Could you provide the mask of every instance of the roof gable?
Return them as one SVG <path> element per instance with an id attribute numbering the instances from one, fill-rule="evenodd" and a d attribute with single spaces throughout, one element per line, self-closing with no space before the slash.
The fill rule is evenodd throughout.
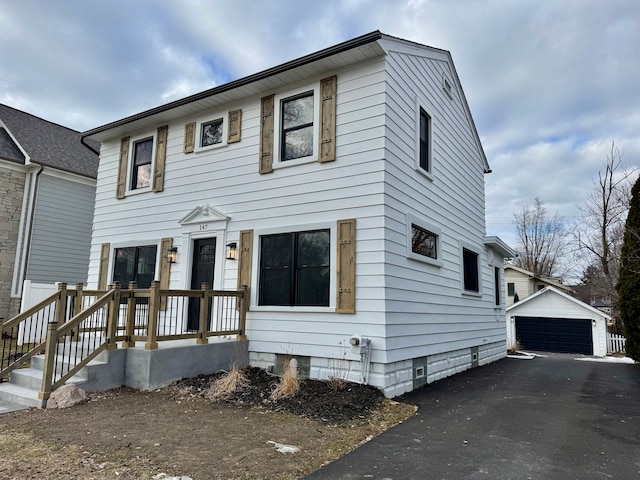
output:
<path id="1" fill-rule="evenodd" d="M 24 164 L 25 160 L 25 156 L 18 146 L 13 140 L 10 135 L 4 127 L 0 127 L 0 159 L 2 159 Z"/>
<path id="2" fill-rule="evenodd" d="M 573 290 L 568 286 L 548 277 L 541 276 L 534 273 L 525 269 L 521 268 L 511 264 L 507 264 L 504 268 L 506 273 L 510 270 L 514 272 L 518 273 L 531 279 L 557 288 L 569 292 Z"/>
<path id="3" fill-rule="evenodd" d="M 559 296 L 564 301 L 569 302 L 586 310 L 593 314 L 609 320 L 612 318 L 600 310 L 596 309 L 574 297 L 551 286 L 549 286 L 506 308 L 506 313 L 508 314 L 517 310 L 524 305 L 529 305 L 541 302 L 546 302 L 549 296 Z"/>
<path id="4" fill-rule="evenodd" d="M 81 143 L 81 133 L 8 106 L 0 104 L 0 123 L 4 126 L 5 135 L 4 142 L 0 134 L 0 157 L 4 152 L 9 153 L 13 149 L 14 160 L 24 164 L 27 160 L 33 163 L 92 178 L 96 178 L 98 165 L 98 155 Z M 95 150 L 99 150 L 99 143 L 91 141 Z M 7 138 L 12 142 L 13 146 L 8 145 Z M 15 148 L 21 154 L 16 155 Z"/>

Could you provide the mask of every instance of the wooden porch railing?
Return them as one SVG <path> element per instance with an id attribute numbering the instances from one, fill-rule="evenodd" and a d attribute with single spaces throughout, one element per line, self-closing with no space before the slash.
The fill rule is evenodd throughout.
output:
<path id="1" fill-rule="evenodd" d="M 236 291 L 211 290 L 207 283 L 199 290 L 161 290 L 158 282 L 153 282 L 150 289 L 139 289 L 133 281 L 125 290 L 118 284 L 110 286 L 108 292 L 84 290 L 80 283 L 75 290 L 67 290 L 66 284 L 60 284 L 58 292 L 27 311 L 2 324 L 0 379 L 4 377 L 39 353 L 45 353 L 44 373 L 40 398 L 46 401 L 52 391 L 62 385 L 102 351 L 117 348 L 120 341 L 123 348 L 135 347 L 137 341 L 144 342 L 144 349 L 156 349 L 160 341 L 194 338 L 198 344 L 208 343 L 208 337 L 232 334 L 245 339 L 246 312 L 248 305 L 247 289 Z M 188 310 L 194 307 L 194 301 L 198 304 L 199 315 L 196 329 L 188 329 Z"/>

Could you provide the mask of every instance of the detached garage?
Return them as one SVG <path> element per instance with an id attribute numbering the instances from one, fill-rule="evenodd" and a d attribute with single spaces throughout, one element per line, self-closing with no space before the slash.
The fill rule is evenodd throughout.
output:
<path id="1" fill-rule="evenodd" d="M 607 322 L 611 320 L 608 315 L 553 287 L 550 286 L 506 308 L 507 332 L 508 347 L 512 345 L 518 340 L 522 349 L 531 350 L 605 356 L 607 352 L 606 343 Z"/>

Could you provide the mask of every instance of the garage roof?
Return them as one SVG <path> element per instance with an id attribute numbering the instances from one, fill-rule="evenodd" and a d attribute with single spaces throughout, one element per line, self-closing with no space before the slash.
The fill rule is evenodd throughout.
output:
<path id="1" fill-rule="evenodd" d="M 512 314 L 524 305 L 536 303 L 537 298 L 558 295 L 567 301 L 572 302 L 575 306 L 589 311 L 592 315 L 596 315 L 609 321 L 612 317 L 601 311 L 558 289 L 552 286 L 548 286 L 543 289 L 506 308 L 507 315 Z"/>

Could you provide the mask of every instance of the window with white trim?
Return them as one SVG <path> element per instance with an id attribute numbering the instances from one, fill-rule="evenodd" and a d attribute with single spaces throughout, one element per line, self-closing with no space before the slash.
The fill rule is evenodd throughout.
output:
<path id="1" fill-rule="evenodd" d="M 281 94 L 275 96 L 274 111 L 275 116 L 274 155 L 274 167 L 310 162 L 318 160 L 318 129 L 320 108 L 319 103 L 319 83 L 314 85 Z"/>
<path id="2" fill-rule="evenodd" d="M 132 141 L 131 166 L 129 190 L 137 190 L 151 187 L 154 140 L 154 136 Z"/>
<path id="3" fill-rule="evenodd" d="M 494 266 L 494 294 L 495 306 L 501 306 L 501 270 L 499 266 Z"/>
<path id="4" fill-rule="evenodd" d="M 480 294 L 480 283 L 479 254 L 475 251 L 463 245 L 462 250 L 462 272 L 463 290 L 465 293 Z"/>
<path id="5" fill-rule="evenodd" d="M 196 152 L 206 150 L 222 147 L 227 145 L 227 131 L 228 127 L 226 119 L 228 112 L 219 112 L 197 120 L 196 145 Z"/>
<path id="6" fill-rule="evenodd" d="M 427 173 L 431 173 L 431 118 L 422 107 L 420 108 L 419 123 L 419 138 L 418 142 L 419 146 L 418 151 L 419 155 L 418 162 L 419 167 Z"/>
<path id="7" fill-rule="evenodd" d="M 329 229 L 322 229 L 264 235 L 260 236 L 259 265 L 259 292 L 258 305 L 297 306 L 329 306 L 329 295 L 331 280 L 331 235 Z"/>
<path id="8" fill-rule="evenodd" d="M 441 229 L 423 219 L 408 212 L 406 216 L 407 226 L 407 256 L 412 259 L 438 266 L 442 266 L 441 239 Z"/>

